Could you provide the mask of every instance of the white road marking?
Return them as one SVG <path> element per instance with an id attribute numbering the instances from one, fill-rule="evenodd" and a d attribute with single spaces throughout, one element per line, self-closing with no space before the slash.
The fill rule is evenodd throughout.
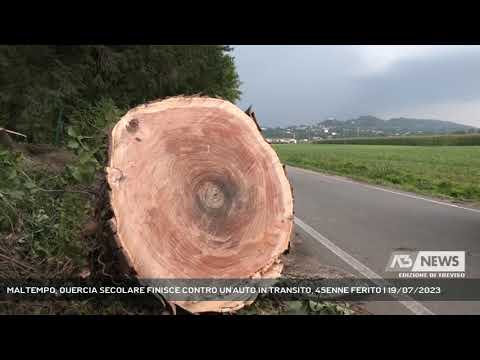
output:
<path id="1" fill-rule="evenodd" d="M 387 189 L 354 181 L 352 180 L 345 179 L 335 176 L 331 175 L 327 175 L 322 173 L 310 170 L 289 166 L 297 170 L 329 179 L 341 182 L 344 182 L 358 185 L 364 187 L 382 191 L 398 195 L 415 199 L 419 200 L 423 200 L 435 204 L 448 206 L 464 210 L 480 213 L 480 209 L 476 209 L 457 205 L 418 196 L 410 194 Z"/>
<path id="2" fill-rule="evenodd" d="M 316 240 L 361 274 L 368 279 L 378 279 L 373 281 L 380 286 L 384 286 L 388 284 L 386 281 L 380 281 L 384 279 L 379 275 L 349 254 L 340 248 L 324 236 L 297 217 L 295 217 L 295 223 Z M 416 315 L 433 315 L 434 313 L 429 309 L 420 303 L 412 299 L 413 300 L 403 301 L 399 300 L 399 302 Z"/>

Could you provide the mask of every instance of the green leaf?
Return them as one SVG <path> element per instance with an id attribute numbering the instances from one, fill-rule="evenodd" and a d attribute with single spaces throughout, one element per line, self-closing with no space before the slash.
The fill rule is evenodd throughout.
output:
<path id="1" fill-rule="evenodd" d="M 85 174 L 86 178 L 90 178 L 93 177 L 93 176 L 96 171 L 96 164 L 94 163 L 88 163 L 87 165 L 86 163 L 82 169 L 82 172 Z"/>
<path id="2" fill-rule="evenodd" d="M 87 152 L 81 152 L 80 157 L 79 155 L 78 161 L 81 163 L 79 164 L 84 164 L 88 162 L 91 158 L 91 155 Z"/>
<path id="3" fill-rule="evenodd" d="M 325 308 L 325 304 L 323 304 L 323 303 L 310 300 L 309 303 L 309 307 L 311 311 L 316 312 L 320 312 Z"/>
<path id="4" fill-rule="evenodd" d="M 67 147 L 71 149 L 77 149 L 79 146 L 78 142 L 74 140 L 69 140 L 67 144 Z"/>
<path id="5" fill-rule="evenodd" d="M 305 314 L 305 307 L 302 301 L 288 301 L 287 308 L 288 309 L 286 313 L 289 314 Z"/>
<path id="6" fill-rule="evenodd" d="M 26 188 L 30 190 L 35 188 L 37 187 L 36 184 L 31 181 L 26 181 L 28 182 L 24 182 L 26 183 L 24 184 Z"/>
<path id="7" fill-rule="evenodd" d="M 67 130 L 67 134 L 72 137 L 76 138 L 78 135 L 75 130 L 71 125 Z"/>
<path id="8" fill-rule="evenodd" d="M 10 170 L 8 174 L 7 177 L 8 180 L 11 180 L 17 177 L 17 172 L 15 168 L 13 168 L 11 169 Z"/>
<path id="9" fill-rule="evenodd" d="M 17 200 L 22 200 L 25 194 L 24 192 L 17 190 L 12 190 L 7 193 L 12 199 Z"/>
<path id="10" fill-rule="evenodd" d="M 82 175 L 80 169 L 76 167 L 71 167 L 71 174 L 73 178 L 79 182 L 82 182 Z"/>

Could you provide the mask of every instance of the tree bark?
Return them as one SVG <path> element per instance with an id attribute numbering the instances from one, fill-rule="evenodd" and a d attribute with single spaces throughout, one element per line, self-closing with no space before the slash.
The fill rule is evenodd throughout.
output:
<path id="1" fill-rule="evenodd" d="M 161 101 L 148 103 L 131 110 L 116 124 L 111 133 L 107 179 L 110 189 L 110 203 L 114 216 L 112 220 L 116 240 L 128 264 L 139 279 L 224 279 L 275 278 L 281 275 L 282 265 L 279 256 L 288 249 L 293 227 L 293 200 L 292 191 L 281 163 L 272 147 L 264 139 L 255 120 L 229 102 L 217 98 L 195 97 L 174 97 Z M 191 312 L 223 312 L 241 309 L 247 302 L 237 301 L 171 301 Z"/>

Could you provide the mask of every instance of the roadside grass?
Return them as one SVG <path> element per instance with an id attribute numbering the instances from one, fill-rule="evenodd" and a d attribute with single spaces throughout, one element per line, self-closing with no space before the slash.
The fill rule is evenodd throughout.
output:
<path id="1" fill-rule="evenodd" d="M 32 143 L 33 152 L 26 151 L 26 146 L 18 151 L 0 148 L 0 279 L 6 280 L 49 279 L 75 279 L 88 277 L 103 265 L 101 257 L 104 245 L 89 228 L 94 220 L 99 173 L 105 160 L 107 129 L 120 113 L 109 100 L 103 100 L 77 114 L 68 130 L 68 149 Z M 106 302 L 93 299 L 86 301 L 30 301 L 22 299 L 17 301 L 0 301 L 0 314 L 107 314 L 160 313 L 163 309 L 124 300 Z"/>
<path id="2" fill-rule="evenodd" d="M 80 237 L 83 223 L 91 210 L 88 194 L 83 190 L 69 186 L 68 182 L 62 174 L 48 172 L 46 168 L 34 166 L 19 153 L 15 154 L 5 150 L 0 152 L 0 165 L 2 169 L 0 176 L 0 232 L 1 236 L 0 249 L 1 258 L 0 267 L 0 277 L 33 277 L 40 276 L 54 277 L 58 274 L 70 274 L 80 270 L 87 266 L 86 259 L 88 248 Z M 9 258 L 16 260 L 12 262 L 4 261 Z"/>
<path id="3" fill-rule="evenodd" d="M 460 201 L 480 202 L 480 146 L 411 146 L 377 145 L 283 144 L 274 146 L 282 162 L 290 165 L 337 175 L 341 175 L 375 184 L 384 185 L 408 191 Z"/>
<path id="4" fill-rule="evenodd" d="M 269 297 L 260 297 L 251 305 L 240 310 L 238 313 L 242 315 L 351 315 L 360 314 L 349 304 L 344 302 L 318 301 L 307 300 L 297 301 L 279 301 Z"/>
<path id="5" fill-rule="evenodd" d="M 30 158 L 21 153 L 8 150 L 0 150 L 0 228 L 0 280 L 12 281 L 17 280 L 66 280 L 87 278 L 104 265 L 102 256 L 105 244 L 87 228 L 92 224 L 96 203 L 96 185 L 92 182 L 83 183 L 76 180 L 71 171 L 79 166 L 76 159 L 61 171 L 52 171 L 52 167 L 45 166 L 36 159 Z M 76 300 L 55 300 L 33 301 L 23 298 L 16 301 L 0 301 L 0 314 L 140 314 L 160 314 L 164 309 L 156 299 L 151 298 L 135 301 L 129 298 L 120 298 L 116 301 L 102 299 Z"/>

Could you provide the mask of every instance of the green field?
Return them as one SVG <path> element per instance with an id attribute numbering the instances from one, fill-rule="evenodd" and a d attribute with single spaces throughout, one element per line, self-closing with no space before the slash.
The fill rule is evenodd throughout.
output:
<path id="1" fill-rule="evenodd" d="M 445 197 L 458 200 L 480 201 L 480 146 L 429 146 L 359 145 L 338 145 L 291 144 L 287 145 L 273 145 L 283 163 L 290 165 L 342 175 L 376 184 L 388 185 L 392 187 L 424 194 Z"/>
<path id="2" fill-rule="evenodd" d="M 320 141 L 314 143 L 323 144 L 347 144 L 370 145 L 399 145 L 422 146 L 469 146 L 480 145 L 480 134 L 449 134 L 447 135 L 437 135 L 415 136 L 364 137 L 329 139 L 320 140 Z"/>

